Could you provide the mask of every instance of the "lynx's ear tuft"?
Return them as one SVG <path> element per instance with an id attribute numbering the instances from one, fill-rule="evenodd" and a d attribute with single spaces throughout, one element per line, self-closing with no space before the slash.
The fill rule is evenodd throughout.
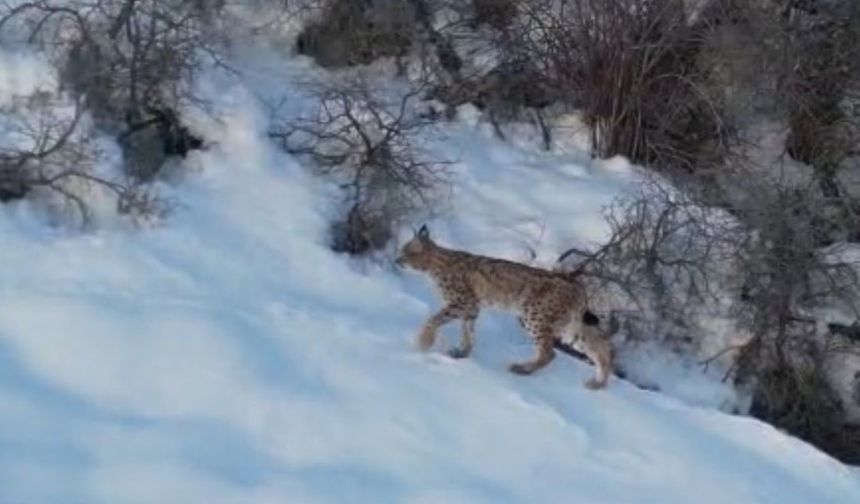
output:
<path id="1" fill-rule="evenodd" d="M 421 226 L 417 233 L 417 236 L 419 239 L 426 240 L 430 238 L 430 234 L 426 224 Z"/>

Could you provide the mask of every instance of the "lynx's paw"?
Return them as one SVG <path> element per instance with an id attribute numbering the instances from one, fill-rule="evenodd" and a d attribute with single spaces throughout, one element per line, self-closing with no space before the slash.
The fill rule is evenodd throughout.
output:
<path id="1" fill-rule="evenodd" d="M 425 330 L 420 333 L 417 339 L 416 345 L 419 351 L 424 352 L 428 352 L 434 344 L 435 340 L 435 336 L 432 331 Z"/>
<path id="2" fill-rule="evenodd" d="M 511 373 L 519 375 L 524 376 L 532 374 L 533 370 L 530 366 L 524 364 L 518 363 L 513 363 L 508 366 L 508 369 Z"/>
<path id="3" fill-rule="evenodd" d="M 605 387 L 607 382 L 604 380 L 600 380 L 592 378 L 588 380 L 584 383 L 585 387 L 590 390 L 597 390 Z"/>
<path id="4" fill-rule="evenodd" d="M 467 358 L 470 354 L 470 350 L 465 349 L 458 347 L 453 347 L 448 350 L 447 355 L 454 359 L 460 359 Z"/>

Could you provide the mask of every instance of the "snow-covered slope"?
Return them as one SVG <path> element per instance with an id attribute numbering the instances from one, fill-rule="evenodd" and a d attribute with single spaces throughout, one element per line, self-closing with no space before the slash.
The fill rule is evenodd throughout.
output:
<path id="1" fill-rule="evenodd" d="M 276 151 L 266 140 L 264 115 L 241 84 L 222 85 L 208 81 L 223 113 L 221 122 L 207 125 L 216 146 L 187 160 L 188 175 L 169 192 L 183 205 L 164 227 L 139 232 L 110 228 L 88 234 L 52 229 L 25 203 L 0 209 L 0 503 L 378 503 L 624 503 L 628 502 L 847 503 L 860 501 L 860 475 L 809 446 L 753 419 L 736 417 L 613 381 L 607 391 L 591 392 L 581 386 L 592 371 L 586 364 L 561 356 L 546 370 L 527 378 L 508 374 L 504 365 L 533 352 L 511 316 L 485 313 L 479 322 L 475 358 L 455 362 L 439 354 L 419 355 L 411 347 L 415 331 L 437 304 L 427 281 L 380 263 L 352 261 L 325 248 L 331 189 L 310 177 L 293 160 Z M 529 246 L 538 251 L 537 263 L 549 263 L 564 246 L 601 238 L 600 208 L 633 180 L 632 169 L 620 161 L 591 164 L 574 155 L 543 155 L 502 144 L 466 119 L 447 130 L 443 148 L 460 160 L 448 213 L 429 223 L 440 242 L 524 261 Z"/>

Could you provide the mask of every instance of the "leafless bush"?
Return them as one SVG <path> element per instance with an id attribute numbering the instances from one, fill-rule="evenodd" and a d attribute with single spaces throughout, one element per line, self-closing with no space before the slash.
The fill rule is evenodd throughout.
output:
<path id="1" fill-rule="evenodd" d="M 465 62 L 455 47 L 456 37 L 462 34 L 456 30 L 464 24 L 466 15 L 462 12 L 463 2 L 440 0 L 409 0 L 414 10 L 417 25 L 423 38 L 419 37 L 419 53 L 423 66 L 435 69 L 432 73 L 439 84 L 453 84 L 455 88 L 460 86 L 463 77 L 461 73 Z M 438 10 L 444 8 L 450 13 L 460 11 L 458 19 L 440 27 L 435 21 Z"/>
<path id="2" fill-rule="evenodd" d="M 752 414 L 809 441 L 845 461 L 856 461 L 860 448 L 860 437 L 848 425 L 848 412 L 860 404 L 851 404 L 854 384 L 843 378 L 860 370 L 855 368 L 860 348 L 858 342 L 825 328 L 833 311 L 855 321 L 860 315 L 860 265 L 846 242 L 860 223 L 857 212 L 836 204 L 821 189 L 815 178 L 780 179 L 769 176 L 759 167 L 742 167 L 732 176 L 736 181 L 726 199 L 733 215 L 749 230 L 736 245 L 737 260 L 732 272 L 740 289 L 732 310 L 734 320 L 750 337 L 737 348 L 732 375 L 736 383 L 747 385 L 753 390 Z"/>
<path id="3" fill-rule="evenodd" d="M 498 30 L 503 30 L 513 23 L 517 15 L 517 6 L 515 0 L 472 0 L 472 7 L 474 11 L 474 23 L 477 25 L 486 24 Z"/>
<path id="4" fill-rule="evenodd" d="M 822 2 L 813 9 L 798 2 L 789 3 L 779 18 L 784 53 L 781 59 L 782 84 L 779 95 L 790 127 L 787 150 L 792 157 L 815 168 L 823 191 L 830 197 L 840 197 L 841 193 L 833 178 L 847 158 L 860 154 L 857 149 L 860 144 L 860 119 L 849 110 L 860 98 L 860 60 L 856 57 L 860 52 L 860 3 L 848 1 Z"/>
<path id="5" fill-rule="evenodd" d="M 186 100 L 194 99 L 189 90 L 194 76 L 205 56 L 217 59 L 210 36 L 215 13 L 223 4 L 221 0 L 187 2 L 180 0 L 77 0 L 61 3 L 45 0 L 35 0 L 0 9 L 0 33 L 6 32 L 24 42 L 40 46 L 56 58 L 63 84 L 83 98 L 83 103 L 102 129 L 123 135 L 125 146 L 133 145 L 139 132 L 148 128 L 171 130 L 181 138 L 167 138 L 163 145 L 151 144 L 142 148 L 169 150 L 169 142 L 200 146 L 201 142 L 178 124 L 163 122 L 165 118 L 175 118 L 175 110 Z M 157 170 L 157 166 L 129 166 L 132 174 L 149 174 Z"/>
<path id="6" fill-rule="evenodd" d="M 857 435 L 845 436 L 847 403 L 854 396 L 844 388 L 857 385 L 835 381 L 844 355 L 860 355 L 860 342 L 826 329 L 829 313 L 836 311 L 851 319 L 860 317 L 860 263 L 846 251 L 844 243 L 825 242 L 824 237 L 838 235 L 833 226 L 849 230 L 860 225 L 853 213 L 833 214 L 833 207 L 813 180 L 777 181 L 755 168 L 736 166 L 729 179 L 744 181 L 732 186 L 732 194 L 721 200 L 721 208 L 707 208 L 696 191 L 671 189 L 658 181 L 648 183 L 644 191 L 623 198 L 606 212 L 611 234 L 606 244 L 592 251 L 569 250 L 559 258 L 564 268 L 572 269 L 595 286 L 594 290 L 609 296 L 608 311 L 620 308 L 616 315 L 628 337 L 655 339 L 678 349 L 695 352 L 714 348 L 714 337 L 722 346 L 719 352 L 702 361 L 706 365 L 731 353 L 725 376 L 754 391 L 753 414 L 810 441 L 833 454 L 844 457 L 860 448 Z M 714 317 L 731 321 L 737 335 L 713 334 L 703 323 Z"/>
<path id="7" fill-rule="evenodd" d="M 691 24 L 683 0 L 573 0 L 565 2 L 550 0 L 525 0 L 517 3 L 518 13 L 499 33 L 495 42 L 501 65 L 527 68 L 534 91 L 542 89 L 544 105 L 554 103 L 581 110 L 592 132 L 592 145 L 595 155 L 602 157 L 623 154 L 634 161 L 664 169 L 681 168 L 691 172 L 698 164 L 717 161 L 726 150 L 732 128 L 720 100 L 706 87 L 707 71 L 698 65 L 703 41 L 710 32 L 709 16 L 701 16 Z"/>
<path id="8" fill-rule="evenodd" d="M 0 109 L 0 119 L 5 138 L 0 146 L 0 201 L 6 202 L 44 194 L 58 196 L 60 203 L 74 209 L 83 225 L 90 224 L 91 212 L 87 192 L 96 188 L 112 193 L 120 213 L 130 215 L 136 219 L 164 215 L 168 208 L 161 199 L 155 196 L 144 186 L 128 180 L 117 180 L 97 173 L 95 167 L 100 159 L 100 153 L 93 137 L 82 124 L 82 110 L 79 103 L 67 105 L 58 102 L 50 93 L 38 92 L 30 96 L 18 98 Z"/>
<path id="9" fill-rule="evenodd" d="M 699 351 L 703 329 L 697 325 L 702 316 L 719 310 L 719 299 L 726 294 L 727 282 L 725 271 L 732 267 L 734 243 L 740 231 L 733 220 L 723 211 L 704 207 L 684 192 L 672 188 L 664 181 L 654 178 L 644 182 L 640 192 L 620 198 L 604 213 L 611 232 L 608 242 L 594 250 L 569 249 L 558 258 L 560 266 L 578 273 L 594 286 L 592 290 L 610 298 L 603 301 L 626 330 L 626 335 L 636 340 L 657 340 L 677 350 Z"/>
<path id="10" fill-rule="evenodd" d="M 414 112 L 412 105 L 422 91 L 421 87 L 410 90 L 396 101 L 387 100 L 384 93 L 376 91 L 366 79 L 358 77 L 333 84 L 317 83 L 311 84 L 318 106 L 314 114 L 290 121 L 272 129 L 269 134 L 288 152 L 308 158 L 320 173 L 338 182 L 344 191 L 347 216 L 333 231 L 341 237 L 332 245 L 335 250 L 358 254 L 383 246 L 390 236 L 392 224 L 416 209 L 429 204 L 434 188 L 444 180 L 448 162 L 435 159 L 418 144 L 417 136 L 432 121 Z"/>
<path id="11" fill-rule="evenodd" d="M 782 349 L 790 361 L 780 361 L 778 357 L 772 357 L 772 364 L 758 374 L 750 414 L 768 421 L 778 427 L 815 445 L 848 464 L 860 464 L 860 427 L 845 423 L 844 406 L 836 393 L 828 372 L 829 354 L 845 352 L 845 348 L 832 348 L 810 343 L 813 339 L 810 335 L 806 340 L 794 339 L 793 344 L 805 343 L 802 347 Z"/>
<path id="12" fill-rule="evenodd" d="M 707 58 L 714 70 L 712 84 L 737 113 L 743 115 L 746 123 L 760 120 L 762 116 L 785 124 L 789 132 L 786 153 L 796 160 L 814 167 L 822 190 L 831 198 L 842 197 L 835 176 L 849 158 L 858 154 L 856 150 L 860 140 L 860 117 L 852 110 L 860 97 L 860 63 L 856 57 L 860 49 L 860 4 L 849 0 L 838 0 L 823 2 L 761 0 L 750 2 L 735 0 L 715 0 L 712 4 L 722 7 L 721 23 L 708 45 Z"/>
<path id="13" fill-rule="evenodd" d="M 522 42 L 514 40 L 510 33 L 519 15 L 519 2 L 504 0 L 477 0 L 470 2 L 451 0 L 411 0 L 416 6 L 419 23 L 426 35 L 422 42 L 434 50 L 421 52 L 425 65 L 432 69 L 433 84 L 428 97 L 446 104 L 446 117 L 453 117 L 456 106 L 469 103 L 481 110 L 492 125 L 500 138 L 505 139 L 503 128 L 508 123 L 525 121 L 534 122 L 541 130 L 545 149 L 551 147 L 551 132 L 543 109 L 559 101 L 559 91 L 548 83 L 544 74 L 520 51 L 512 51 Z M 434 16 L 441 11 L 447 23 L 433 23 Z M 483 26 L 490 26 L 493 30 L 484 30 Z"/>
<path id="14" fill-rule="evenodd" d="M 806 315 L 795 305 L 772 312 L 763 311 L 782 301 L 766 302 L 756 299 L 753 306 L 749 308 L 751 321 L 756 332 L 747 343 L 739 347 L 734 375 L 737 383 L 749 385 L 753 393 L 750 413 L 813 443 L 836 456 L 844 455 L 848 445 L 834 445 L 835 435 L 847 427 L 846 409 L 852 405 L 840 402 L 839 390 L 850 384 L 833 382 L 833 373 L 840 370 L 830 368 L 840 355 L 857 351 L 856 347 L 846 344 L 844 340 L 821 334 L 817 329 L 818 322 L 813 316 Z M 856 454 L 859 446 L 855 437 L 851 450 Z M 774 326 L 764 326 L 771 322 Z"/>
<path id="15" fill-rule="evenodd" d="M 403 57 L 411 46 L 415 30 L 415 14 L 412 4 L 409 0 L 320 0 L 318 19 L 308 24 L 297 39 L 297 48 L 299 53 L 311 56 L 322 66 L 337 67 L 367 64 L 380 57 Z"/>
<path id="16" fill-rule="evenodd" d="M 860 314 L 858 264 L 841 253 L 845 243 L 823 245 L 832 242 L 830 237 L 841 234 L 837 228 L 853 229 L 860 224 L 856 215 L 849 213 L 834 214 L 828 200 L 811 180 L 795 184 L 777 183 L 748 174 L 743 192 L 735 198 L 734 213 L 751 228 L 751 237 L 738 245 L 739 263 L 737 272 L 742 280 L 742 292 L 736 307 L 736 316 L 749 330 L 752 338 L 742 349 L 738 363 L 738 379 L 744 379 L 785 367 L 798 368 L 806 374 L 813 364 L 797 365 L 798 355 L 826 355 L 835 351 L 849 351 L 849 347 L 832 344 L 833 337 L 821 333 L 821 321 L 817 319 L 817 310 L 824 308 L 836 309 L 855 318 Z"/>

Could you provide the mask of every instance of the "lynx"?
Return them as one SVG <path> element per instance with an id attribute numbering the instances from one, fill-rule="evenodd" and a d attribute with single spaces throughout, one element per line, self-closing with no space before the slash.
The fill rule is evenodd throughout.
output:
<path id="1" fill-rule="evenodd" d="M 609 341 L 600 331 L 597 317 L 587 310 L 585 290 L 581 283 L 568 274 L 541 269 L 518 263 L 442 247 L 433 241 L 426 226 L 422 227 L 402 248 L 396 263 L 423 272 L 433 280 L 445 303 L 444 307 L 426 321 L 418 337 L 418 347 L 423 351 L 429 351 L 435 341 L 438 329 L 445 324 L 458 319 L 462 321 L 461 344 L 450 349 L 448 355 L 454 358 L 468 358 L 474 344 L 474 329 L 481 307 L 493 306 L 519 313 L 522 324 L 534 341 L 537 351 L 536 356 L 530 361 L 510 364 L 508 369 L 515 374 L 528 375 L 546 366 L 554 359 L 554 344 L 556 339 L 569 344 L 589 358 L 596 366 L 596 377 L 588 380 L 585 385 L 589 390 L 606 386 L 612 365 L 612 350 Z"/>

